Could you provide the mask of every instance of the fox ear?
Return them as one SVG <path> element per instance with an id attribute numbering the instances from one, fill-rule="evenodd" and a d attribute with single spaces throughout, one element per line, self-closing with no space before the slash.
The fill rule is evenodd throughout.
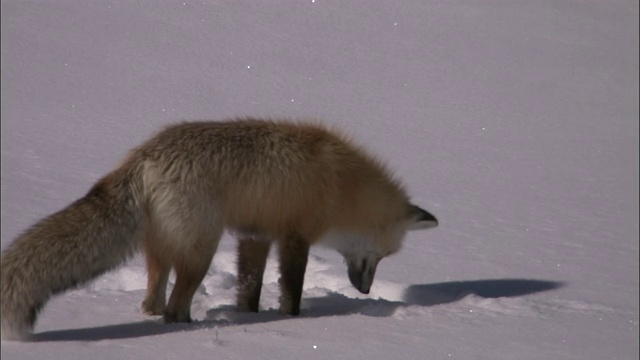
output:
<path id="1" fill-rule="evenodd" d="M 425 210 L 415 205 L 411 204 L 409 206 L 409 218 L 413 222 L 408 226 L 408 230 L 412 230 L 432 228 L 438 226 L 438 220 L 431 214 Z"/>

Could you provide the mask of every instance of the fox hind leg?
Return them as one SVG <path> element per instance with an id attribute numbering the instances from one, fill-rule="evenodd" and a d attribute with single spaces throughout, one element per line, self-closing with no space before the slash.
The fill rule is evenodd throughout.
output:
<path id="1" fill-rule="evenodd" d="M 298 234 L 292 234 L 279 243 L 279 257 L 281 277 L 279 281 L 281 289 L 280 304 L 281 311 L 287 314 L 298 315 L 300 311 L 300 305 L 303 287 L 304 278 L 309 250 L 309 243 Z"/>
<path id="2" fill-rule="evenodd" d="M 167 263 L 176 271 L 176 281 L 163 313 L 165 322 L 191 322 L 191 304 L 193 297 L 209 268 L 223 231 L 221 212 L 218 201 L 208 188 L 200 186 L 187 175 L 179 182 L 164 178 L 166 174 L 158 172 L 153 166 L 149 165 L 148 173 L 149 181 L 149 219 L 154 236 L 153 240 L 158 242 L 152 247 L 159 250 L 155 255 L 152 251 L 150 269 L 158 266 L 158 272 L 151 272 L 149 281 L 151 288 L 147 291 L 153 301 L 147 303 L 149 307 L 156 306 L 155 311 L 164 301 L 160 289 L 165 289 L 168 272 Z M 154 183 L 157 177 L 166 181 Z"/>
<path id="3" fill-rule="evenodd" d="M 145 314 L 152 315 L 163 315 L 166 307 L 166 287 L 171 267 L 169 262 L 158 255 L 156 251 L 149 246 L 145 246 L 145 251 L 148 274 L 148 280 L 146 296 L 142 304 L 142 309 Z"/>
<path id="4" fill-rule="evenodd" d="M 191 250 L 191 254 L 184 254 L 188 256 L 180 256 L 174 264 L 176 275 L 176 282 L 172 291 L 166 308 L 164 312 L 164 319 L 166 323 L 181 322 L 191 322 L 190 310 L 193 297 L 205 276 L 209 268 L 217 246 L 218 239 L 210 240 L 209 246 L 202 247 L 198 246 L 194 246 Z"/>
<path id="5" fill-rule="evenodd" d="M 259 312 L 259 302 L 261 291 L 264 271 L 271 244 L 267 239 L 239 239 L 238 248 L 238 259 L 237 263 L 238 269 L 238 283 L 237 306 L 240 311 Z"/>

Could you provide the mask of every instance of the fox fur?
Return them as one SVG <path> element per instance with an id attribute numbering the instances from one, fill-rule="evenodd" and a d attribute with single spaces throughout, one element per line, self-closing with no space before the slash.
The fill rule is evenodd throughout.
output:
<path id="1" fill-rule="evenodd" d="M 50 297 L 87 282 L 116 267 L 140 250 L 145 253 L 148 270 L 148 289 L 141 308 L 148 314 L 163 315 L 166 322 L 189 322 L 192 297 L 208 270 L 223 230 L 229 230 L 238 237 L 238 308 L 247 311 L 258 311 L 263 272 L 271 244 L 277 242 L 281 277 L 281 311 L 298 315 L 309 246 L 320 242 L 337 250 L 346 258 L 349 280 L 361 292 L 368 293 L 380 259 L 399 250 L 405 232 L 413 228 L 438 226 L 437 218 L 410 202 L 403 188 L 379 162 L 343 136 L 319 125 L 269 120 L 239 119 L 220 122 L 189 122 L 170 126 L 132 151 L 119 167 L 97 182 L 85 196 L 60 211 L 41 220 L 27 230 L 3 251 L 0 261 L 0 319 L 3 338 L 25 339 L 32 330 L 38 313 Z M 167 303 L 165 296 L 168 276 L 172 268 L 176 274 L 176 282 Z"/>

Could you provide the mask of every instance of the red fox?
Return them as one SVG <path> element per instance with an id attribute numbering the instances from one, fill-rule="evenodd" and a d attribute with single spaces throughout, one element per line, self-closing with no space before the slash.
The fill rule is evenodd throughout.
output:
<path id="1" fill-rule="evenodd" d="M 96 183 L 87 194 L 64 209 L 39 221 L 16 239 L 2 254 L 0 262 L 1 329 L 3 338 L 24 339 L 31 332 L 38 313 L 51 296 L 88 281 L 119 265 L 139 250 L 145 251 L 148 270 L 148 288 L 142 307 L 147 314 L 163 314 L 166 322 L 189 322 L 192 297 L 208 270 L 222 233 L 226 229 L 238 235 L 238 308 L 247 311 L 257 311 L 266 259 L 272 243 L 277 243 L 280 263 L 281 311 L 294 315 L 299 313 L 305 269 L 310 245 L 320 242 L 339 251 L 347 260 L 349 281 L 362 293 L 369 293 L 379 260 L 398 251 L 407 229 L 435 227 L 439 223 L 433 215 L 410 203 L 403 189 L 381 164 L 342 136 L 317 125 L 278 121 L 240 119 L 222 122 L 191 122 L 170 126 L 131 152 L 119 167 Z M 176 282 L 168 302 L 165 297 L 168 276 L 171 269 L 176 271 Z"/>

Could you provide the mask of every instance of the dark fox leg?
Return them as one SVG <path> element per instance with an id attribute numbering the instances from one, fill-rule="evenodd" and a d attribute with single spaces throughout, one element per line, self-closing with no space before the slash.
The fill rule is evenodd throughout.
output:
<path id="1" fill-rule="evenodd" d="M 240 239 L 238 246 L 238 259 L 237 263 L 238 269 L 238 282 L 237 305 L 239 310 L 244 311 L 259 312 L 259 301 L 261 292 L 263 276 L 271 244 L 268 240 Z"/>
<path id="2" fill-rule="evenodd" d="M 281 311 L 287 314 L 298 315 L 300 311 L 300 303 L 302 294 L 304 278 L 306 268 L 309 249 L 309 244 L 300 236 L 296 234 L 292 234 L 279 243 L 279 256 L 281 277 L 279 281 L 281 289 L 280 306 Z"/>

